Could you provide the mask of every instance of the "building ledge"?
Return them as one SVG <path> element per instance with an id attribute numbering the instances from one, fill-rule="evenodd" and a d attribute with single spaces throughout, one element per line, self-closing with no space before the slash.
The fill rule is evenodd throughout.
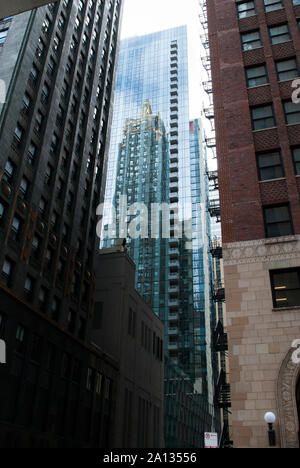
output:
<path id="1" fill-rule="evenodd" d="M 282 177 L 278 178 L 270 179 L 259 181 L 260 184 L 271 182 L 283 180 L 286 180 L 286 177 Z"/>
<path id="2" fill-rule="evenodd" d="M 277 313 L 278 312 L 295 311 L 299 311 L 300 313 L 300 306 L 293 306 L 291 307 L 274 308 L 273 307 L 272 311 Z"/>

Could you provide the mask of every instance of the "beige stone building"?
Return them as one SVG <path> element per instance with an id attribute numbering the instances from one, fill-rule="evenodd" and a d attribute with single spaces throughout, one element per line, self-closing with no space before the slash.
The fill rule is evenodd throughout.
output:
<path id="1" fill-rule="evenodd" d="M 298 408 L 299 406 L 299 387 L 300 365 L 293 362 L 292 357 L 297 355 L 296 348 L 291 348 L 294 341 L 300 338 L 300 307 L 275 308 L 272 295 L 272 289 L 270 272 L 290 268 L 300 268 L 300 236 L 285 237 L 245 242 L 226 244 L 223 247 L 230 363 L 230 373 L 232 408 L 232 435 L 235 447 L 265 447 L 269 446 L 267 427 L 264 418 L 265 411 L 273 411 L 277 417 L 275 427 L 277 435 L 277 447 L 288 448 L 299 448 L 298 436 L 299 428 L 296 393 L 298 384 Z"/>

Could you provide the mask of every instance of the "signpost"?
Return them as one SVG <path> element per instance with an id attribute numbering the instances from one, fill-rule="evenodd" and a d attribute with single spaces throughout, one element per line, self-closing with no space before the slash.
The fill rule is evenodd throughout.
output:
<path id="1" fill-rule="evenodd" d="M 208 449 L 217 449 L 219 448 L 218 443 L 218 434 L 216 433 L 206 433 L 204 434 L 205 444 L 205 448 Z"/>

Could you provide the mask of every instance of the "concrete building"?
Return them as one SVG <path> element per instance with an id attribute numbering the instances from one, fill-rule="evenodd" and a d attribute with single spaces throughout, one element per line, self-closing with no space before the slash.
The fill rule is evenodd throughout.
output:
<path id="1" fill-rule="evenodd" d="M 95 266 L 96 271 L 95 309 L 92 338 L 92 344 L 97 348 L 104 349 L 113 360 L 119 362 L 119 374 L 117 395 L 115 407 L 115 421 L 113 438 L 111 448 L 164 448 L 163 421 L 164 377 L 164 325 L 135 289 L 135 265 L 126 252 L 113 252 L 103 249 L 97 257 Z"/>
<path id="2" fill-rule="evenodd" d="M 6 85 L 6 98 L 0 105 L 0 244 L 0 336 L 7 344 L 7 364 L 1 367 L 1 400 L 10 402 L 0 409 L 1 446 L 62 446 L 97 447 L 110 445 L 118 367 L 117 363 L 90 346 L 95 286 L 94 255 L 98 248 L 96 229 L 96 207 L 101 199 L 106 165 L 106 144 L 109 137 L 112 95 L 122 1 L 64 0 L 0 21 L 0 78 Z"/>
<path id="3" fill-rule="evenodd" d="M 298 0 L 273 1 L 261 0 L 247 2 L 230 0 L 211 0 L 203 11 L 203 21 L 208 27 L 211 56 L 210 61 L 213 87 L 221 209 L 226 300 L 229 345 L 233 440 L 235 447 L 269 447 L 268 429 L 263 416 L 268 410 L 276 414 L 277 447 L 299 448 L 299 380 L 300 366 L 296 357 L 297 345 L 300 335 L 300 208 L 299 200 L 300 105 L 292 102 L 293 80 L 299 76 L 300 42 L 300 6 Z"/>

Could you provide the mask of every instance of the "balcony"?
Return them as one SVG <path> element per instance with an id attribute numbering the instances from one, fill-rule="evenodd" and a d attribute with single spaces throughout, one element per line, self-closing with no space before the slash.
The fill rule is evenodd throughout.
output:
<path id="1" fill-rule="evenodd" d="M 179 249 L 177 248 L 172 248 L 169 250 L 170 256 L 170 258 L 173 259 L 178 259 L 180 254 Z"/>
<path id="2" fill-rule="evenodd" d="M 221 222 L 221 215 L 220 202 L 218 199 L 214 199 L 209 201 L 209 205 L 208 210 L 211 216 L 211 217 L 215 217 L 217 222 Z"/>
<path id="3" fill-rule="evenodd" d="M 168 289 L 170 297 L 174 298 L 178 298 L 179 292 L 179 290 L 178 285 L 173 285 L 168 287 L 170 288 Z"/>
<path id="4" fill-rule="evenodd" d="M 214 137 L 212 138 L 205 138 L 206 144 L 208 148 L 215 148 L 216 146 L 216 138 Z"/>
<path id="5" fill-rule="evenodd" d="M 203 34 L 205 35 L 201 35 L 200 38 L 202 44 L 205 49 L 209 49 L 209 41 L 208 34 Z"/>
<path id="6" fill-rule="evenodd" d="M 203 86 L 206 93 L 208 94 L 212 94 L 213 91 L 212 82 L 210 79 L 209 81 L 203 82 Z"/>
<path id="7" fill-rule="evenodd" d="M 170 172 L 173 173 L 178 173 L 178 164 L 176 163 L 171 163 L 169 167 L 170 167 Z"/>
<path id="8" fill-rule="evenodd" d="M 170 310 L 169 315 L 168 317 L 169 321 L 175 322 L 176 320 L 176 323 L 179 319 L 179 315 L 178 312 L 172 311 L 171 312 Z"/>
<path id="9" fill-rule="evenodd" d="M 180 266 L 179 261 L 177 260 L 170 260 L 170 265 L 169 263 L 170 269 L 170 270 L 174 272 L 174 271 L 178 271 Z"/>
<path id="10" fill-rule="evenodd" d="M 219 190 L 218 175 L 218 171 L 208 171 L 207 173 L 210 184 L 210 191 L 214 191 Z"/>
<path id="11" fill-rule="evenodd" d="M 213 293 L 213 298 L 215 302 L 225 302 L 225 288 L 223 283 L 220 282 L 215 284 L 214 295 Z"/>
<path id="12" fill-rule="evenodd" d="M 231 396 L 230 385 L 227 381 L 227 377 L 225 371 L 221 370 L 216 389 L 215 396 L 215 405 L 219 408 L 230 408 L 231 406 Z"/>
<path id="13" fill-rule="evenodd" d="M 177 152 L 173 154 L 171 152 L 170 159 L 170 163 L 172 164 L 176 163 L 174 164 L 178 164 L 178 152 Z"/>
<path id="14" fill-rule="evenodd" d="M 168 346 L 168 350 L 171 351 L 178 351 L 178 343 L 169 343 Z"/>
<path id="15" fill-rule="evenodd" d="M 211 247 L 210 251 L 213 257 L 214 258 L 219 259 L 219 260 L 223 258 L 222 246 L 217 242 L 213 242 L 211 246 Z"/>
<path id="16" fill-rule="evenodd" d="M 179 276 L 178 272 L 171 272 L 169 275 L 169 280 L 173 282 L 178 282 L 179 280 Z"/>
<path id="17" fill-rule="evenodd" d="M 214 107 L 212 106 L 209 107 L 204 109 L 204 113 L 206 118 L 209 119 L 214 119 Z"/>
<path id="18" fill-rule="evenodd" d="M 178 248 L 179 244 L 179 243 L 178 239 L 171 239 L 169 242 L 170 247 L 173 248 Z"/>
<path id="19" fill-rule="evenodd" d="M 176 181 L 175 183 L 171 183 L 170 186 L 170 191 L 173 193 L 178 192 L 178 184 Z"/>
<path id="20" fill-rule="evenodd" d="M 202 64 L 204 68 L 206 71 L 210 71 L 211 69 L 211 60 L 209 55 L 207 55 L 202 57 L 201 58 Z"/>
<path id="21" fill-rule="evenodd" d="M 171 193 L 170 196 L 170 203 L 178 203 L 179 199 L 178 194 L 176 193 Z"/>
<path id="22" fill-rule="evenodd" d="M 179 335 L 179 331 L 178 327 L 169 327 L 168 335 L 171 336 L 177 336 Z"/>
<path id="23" fill-rule="evenodd" d="M 223 325 L 219 320 L 217 327 L 213 332 L 213 346 L 216 352 L 223 352 L 228 351 L 228 337 L 227 333 L 225 333 Z"/>

